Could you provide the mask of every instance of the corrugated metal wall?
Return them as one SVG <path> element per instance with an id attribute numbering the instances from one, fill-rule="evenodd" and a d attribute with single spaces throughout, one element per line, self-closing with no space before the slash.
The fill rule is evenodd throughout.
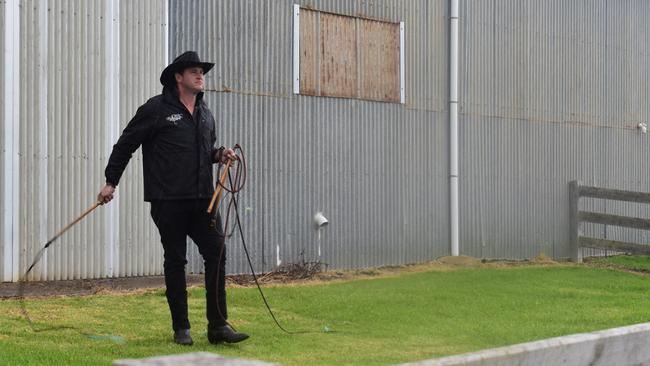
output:
<path id="1" fill-rule="evenodd" d="M 20 100 L 20 274 L 24 272 L 38 251 L 50 237 L 92 204 L 104 180 L 103 170 L 109 153 L 121 130 L 140 104 L 161 89 L 157 80 L 160 71 L 166 64 L 166 2 L 158 0 L 138 1 L 49 1 L 21 0 L 20 5 L 20 73 L 21 77 Z M 118 200 L 96 211 L 65 234 L 48 249 L 41 264 L 36 267 L 30 279 L 65 279 L 158 274 L 162 272 L 162 257 L 156 232 L 148 220 L 148 206 L 142 202 L 140 156 L 138 152 L 119 189 Z"/>
<path id="2" fill-rule="evenodd" d="M 74 168 L 64 165 L 69 159 L 61 149 L 74 148 L 75 141 L 62 147 L 60 141 L 54 139 L 48 140 L 47 134 L 56 130 L 55 125 L 49 125 L 47 109 L 48 105 L 47 95 L 49 94 L 46 65 L 43 65 L 43 60 L 47 60 L 47 54 L 43 55 L 43 47 L 47 48 L 49 30 L 47 28 L 47 2 L 29 1 L 21 1 L 20 6 L 20 95 L 19 154 L 20 164 L 20 234 L 18 239 L 20 247 L 20 268 L 27 268 L 38 250 L 45 244 L 48 230 L 48 221 L 55 221 L 62 214 L 56 211 L 48 212 L 48 207 L 54 208 L 51 201 L 47 199 L 49 193 L 59 198 L 61 185 L 48 179 L 48 169 L 54 177 L 68 176 L 67 172 Z M 36 268 L 33 279 L 43 279 L 48 256 L 45 256 L 42 267 Z M 64 139 L 69 136 L 67 128 L 56 135 Z M 52 158 L 48 159 L 48 146 L 58 150 L 57 153 L 52 152 Z M 47 221 L 47 216 L 54 216 Z M 60 97 L 65 93 L 59 93 Z M 55 164 L 56 168 L 49 164 Z"/>
<path id="3" fill-rule="evenodd" d="M 162 87 L 159 81 L 160 73 L 168 63 L 167 56 L 167 32 L 166 1 L 156 0 L 138 1 L 120 0 L 120 69 L 119 88 L 120 110 L 119 117 L 120 127 L 118 133 L 124 128 L 139 106 L 155 95 L 161 93 Z M 132 276 L 162 274 L 163 255 L 158 232 L 150 217 L 150 204 L 143 202 L 142 165 L 142 156 L 141 149 L 137 150 L 128 166 L 119 185 L 119 233 L 115 275 L 124 276 Z"/>
<path id="4" fill-rule="evenodd" d="M 480 257 L 501 258 L 529 258 L 541 251 L 555 257 L 568 257 L 568 182 L 577 178 L 588 185 L 650 192 L 650 177 L 646 158 L 649 152 L 649 137 L 635 128 L 639 122 L 647 122 L 650 116 L 647 100 L 650 96 L 649 57 L 650 25 L 647 21 L 650 3 L 643 1 L 597 1 L 585 2 L 511 0 L 507 1 L 461 1 L 461 119 L 460 123 L 461 169 L 461 253 Z M 586 199 L 581 204 L 585 209 L 650 217 L 650 211 L 645 206 Z M 621 240 L 649 242 L 647 232 L 586 224 L 585 234 Z"/>
<path id="5" fill-rule="evenodd" d="M 337 268 L 362 267 L 422 261 L 449 253 L 448 209 L 448 2 L 444 0 L 318 1 L 236 1 L 20 0 L 20 273 L 48 238 L 92 203 L 103 181 L 103 169 L 113 143 L 138 106 L 160 91 L 158 76 L 171 57 L 192 48 L 217 65 L 208 75 L 206 98 L 218 121 L 219 142 L 229 146 L 240 142 L 247 152 L 250 178 L 239 202 L 245 234 L 257 270 L 267 270 L 281 263 L 318 259 Z M 529 258 L 541 251 L 557 258 L 568 257 L 568 182 L 576 178 L 590 185 L 650 192 L 647 164 L 648 137 L 634 127 L 650 117 L 649 27 L 650 2 L 601 0 L 587 3 L 559 1 L 510 0 L 497 2 L 461 1 L 460 140 L 461 253 L 486 258 Z M 318 10 L 406 23 L 406 104 L 292 95 L 292 88 L 293 3 Z M 115 202 L 101 208 L 57 241 L 31 279 L 61 279 L 160 274 L 163 268 L 158 234 L 149 217 L 149 205 L 142 202 L 141 155 L 137 152 L 125 173 Z M 583 209 L 650 217 L 647 206 L 584 199 Z M 650 243 L 647 232 L 587 224 L 586 235 Z M 247 271 L 238 233 L 229 242 L 229 273 Z M 313 215 L 321 210 L 331 223 L 319 233 L 313 226 Z M 190 249 L 191 271 L 203 270 L 195 249 Z M 0 158 L 0 181 L 5 182 L 6 167 Z M 4 19 L 6 3 L 0 1 L 0 19 Z M 7 133 L 2 122 L 0 139 Z M 0 97 L 6 95 L 0 82 Z"/>
<path id="6" fill-rule="evenodd" d="M 292 45 L 293 1 L 170 1 L 170 55 L 176 55 L 188 49 L 196 49 L 203 58 L 215 62 L 216 66 L 207 77 L 207 100 L 218 120 L 219 142 L 230 146 L 238 142 L 246 149 L 249 165 L 249 181 L 240 199 L 245 233 L 257 270 L 273 268 L 279 259 L 284 263 L 318 259 L 334 267 L 361 267 L 421 261 L 448 254 L 447 145 L 447 116 L 445 105 L 447 90 L 446 1 L 306 1 L 301 4 L 315 9 L 343 14 L 406 22 L 406 105 L 292 95 Z M 229 242 L 229 272 L 247 272 L 239 238 L 237 234 Z M 331 223 L 320 234 L 313 226 L 313 215 L 321 210 Z M 195 254 L 191 263 L 196 271 L 201 266 Z"/>

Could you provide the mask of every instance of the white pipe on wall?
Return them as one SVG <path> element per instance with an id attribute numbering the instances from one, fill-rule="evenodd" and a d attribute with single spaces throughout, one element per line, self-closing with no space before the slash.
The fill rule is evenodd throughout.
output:
<path id="1" fill-rule="evenodd" d="M 449 95 L 450 133 L 449 137 L 450 159 L 449 173 L 450 195 L 450 224 L 451 256 L 459 256 L 459 219 L 458 170 L 458 82 L 459 46 L 459 0 L 451 0 L 450 7 L 451 12 L 450 21 L 450 57 L 449 76 L 450 84 Z"/>

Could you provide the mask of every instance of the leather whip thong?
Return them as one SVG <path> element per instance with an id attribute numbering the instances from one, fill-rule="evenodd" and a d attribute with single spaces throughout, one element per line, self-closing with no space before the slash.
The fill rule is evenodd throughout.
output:
<path id="1" fill-rule="evenodd" d="M 34 325 L 29 315 L 26 307 L 24 295 L 25 288 L 25 282 L 27 281 L 27 277 L 32 270 L 41 259 L 46 249 L 62 235 L 80 221 L 102 204 L 100 201 L 97 201 L 77 217 L 55 234 L 39 251 L 34 258 L 31 264 L 23 275 L 19 280 L 18 293 L 22 313 L 29 324 L 31 329 L 36 332 L 39 331 L 59 329 L 68 329 L 72 327 L 57 327 L 37 330 Z"/>

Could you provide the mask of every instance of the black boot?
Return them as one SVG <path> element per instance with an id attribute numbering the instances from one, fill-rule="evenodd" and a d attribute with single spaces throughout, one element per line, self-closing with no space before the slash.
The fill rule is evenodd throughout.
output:
<path id="1" fill-rule="evenodd" d="M 250 337 L 244 333 L 234 331 L 230 326 L 226 325 L 224 326 L 217 327 L 208 330 L 208 338 L 209 342 L 213 344 L 217 344 L 222 342 L 231 343 L 238 343 Z"/>
<path id="2" fill-rule="evenodd" d="M 193 341 L 190 334 L 190 330 L 188 329 L 179 329 L 174 332 L 174 342 L 181 345 L 192 345 Z"/>

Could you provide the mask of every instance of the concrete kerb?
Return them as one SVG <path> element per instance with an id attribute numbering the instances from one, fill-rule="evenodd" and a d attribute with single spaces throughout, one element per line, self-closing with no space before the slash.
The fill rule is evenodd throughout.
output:
<path id="1" fill-rule="evenodd" d="M 401 366 L 515 366 L 570 365 L 574 366 L 589 365 L 616 365 L 620 366 L 631 365 L 650 365 L 650 323 L 644 323 L 625 327 L 615 328 L 602 331 L 565 336 L 538 341 L 454 356 L 403 364 Z"/>
<path id="2" fill-rule="evenodd" d="M 224 357 L 216 354 L 205 352 L 190 353 L 164 356 L 160 356 L 142 359 L 129 359 L 117 360 L 113 362 L 113 366 L 176 366 L 180 365 L 189 366 L 274 366 L 275 364 L 258 361 Z"/>
<path id="3" fill-rule="evenodd" d="M 596 366 L 615 365 L 619 366 L 634 365 L 650 365 L 650 322 L 589 333 L 571 335 L 459 355 L 442 358 L 402 364 L 401 366 L 541 366 L 547 365 Z M 178 355 L 162 356 L 143 359 L 120 360 L 114 361 L 113 366 L 155 366 L 178 365 L 209 366 L 262 366 L 275 365 L 261 361 L 227 358 L 206 351 Z"/>

